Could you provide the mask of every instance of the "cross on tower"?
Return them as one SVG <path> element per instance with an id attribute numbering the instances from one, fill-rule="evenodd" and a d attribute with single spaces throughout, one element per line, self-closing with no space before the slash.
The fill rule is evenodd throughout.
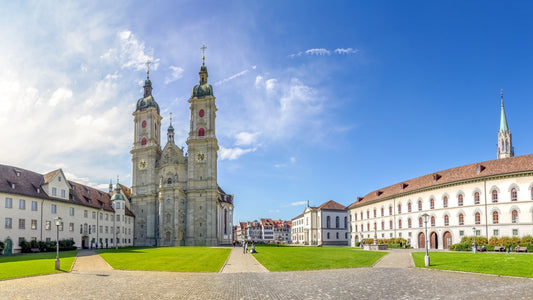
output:
<path id="1" fill-rule="evenodd" d="M 203 54 L 202 58 L 203 62 L 203 65 L 205 65 L 205 49 L 207 48 L 204 43 L 202 47 L 201 47 Z"/>
<path id="2" fill-rule="evenodd" d="M 501 93 L 502 96 L 503 94 L 504 89 L 500 89 Z"/>
<path id="3" fill-rule="evenodd" d="M 147 66 L 147 75 L 149 75 L 149 69 L 151 62 L 150 60 L 146 60 L 148 61 L 144 64 Z"/>
<path id="4" fill-rule="evenodd" d="M 170 112 L 170 125 L 172 125 L 172 112 Z"/>

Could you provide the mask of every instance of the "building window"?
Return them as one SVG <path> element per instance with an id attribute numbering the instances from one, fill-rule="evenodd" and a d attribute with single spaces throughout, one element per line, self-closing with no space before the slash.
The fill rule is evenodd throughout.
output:
<path id="1" fill-rule="evenodd" d="M 393 221 L 391 220 L 390 219 L 389 224 L 390 229 L 393 229 Z"/>
<path id="2" fill-rule="evenodd" d="M 344 217 L 344 228 L 347 228 L 347 217 Z"/>
<path id="3" fill-rule="evenodd" d="M 460 194 L 458 196 L 458 206 L 463 206 L 463 196 L 464 195 Z"/>
<path id="4" fill-rule="evenodd" d="M 66 198 L 66 192 L 63 188 L 61 191 L 61 196 L 62 198 Z"/>
<path id="5" fill-rule="evenodd" d="M 141 145 L 143 145 L 143 146 L 147 144 L 147 139 L 143 137 L 141 141 Z"/>
<path id="6" fill-rule="evenodd" d="M 499 215 L 497 211 L 494 211 L 493 214 L 493 224 L 498 224 L 499 222 Z"/>
<path id="7" fill-rule="evenodd" d="M 493 235 L 495 236 L 499 236 L 499 231 L 500 230 L 496 229 L 494 230 L 493 231 Z"/>
<path id="8" fill-rule="evenodd" d="M 338 216 L 336 216 L 336 228 L 339 228 L 340 226 L 340 221 Z"/>
<path id="9" fill-rule="evenodd" d="M 200 128 L 198 131 L 198 136 L 205 136 L 205 129 L 204 128 Z"/>
<path id="10" fill-rule="evenodd" d="M 57 208 L 55 204 L 52 204 L 51 207 L 51 213 L 55 214 L 57 212 Z"/>
<path id="11" fill-rule="evenodd" d="M 12 208 L 12 198 L 6 198 L 5 201 L 5 207 L 8 208 Z"/>
<path id="12" fill-rule="evenodd" d="M 120 202 L 116 202 L 116 209 L 120 209 L 121 205 L 120 206 Z"/>
<path id="13" fill-rule="evenodd" d="M 21 199 L 19 199 L 19 209 L 24 210 L 25 210 L 25 200 Z"/>
<path id="14" fill-rule="evenodd" d="M 408 212 L 411 212 L 412 210 L 412 206 L 411 202 L 408 202 L 407 206 Z"/>
<path id="15" fill-rule="evenodd" d="M 45 230 L 51 230 L 51 221 L 46 221 L 45 224 Z"/>
<path id="16" fill-rule="evenodd" d="M 497 203 L 498 201 L 498 194 L 497 190 L 493 190 L 492 193 L 492 201 L 493 203 Z"/>
<path id="17" fill-rule="evenodd" d="M 116 215 L 116 221 L 119 222 L 120 220 L 120 215 Z"/>
<path id="18" fill-rule="evenodd" d="M 385 222 L 383 220 L 381 223 L 381 230 L 384 230 L 385 228 L 385 224 L 384 226 Z"/>
<path id="19" fill-rule="evenodd" d="M 375 219 L 377 216 L 377 211 L 375 207 L 373 210 L 373 215 Z"/>
<path id="20" fill-rule="evenodd" d="M 392 206 L 389 206 L 389 215 L 392 216 L 393 214 L 392 210 Z"/>
<path id="21" fill-rule="evenodd" d="M 360 214 L 360 219 L 363 220 L 363 211 L 361 211 Z"/>
<path id="22" fill-rule="evenodd" d="M 84 218 L 88 218 L 88 211 L 86 210 L 84 210 Z"/>
<path id="23" fill-rule="evenodd" d="M 74 230 L 74 223 L 69 223 L 69 231 L 73 232 Z"/>
<path id="24" fill-rule="evenodd" d="M 420 216 L 419 221 L 419 227 L 423 227 L 423 220 Z"/>
<path id="25" fill-rule="evenodd" d="M 459 236 L 464 236 L 464 231 L 462 230 L 460 231 L 459 232 Z"/>
<path id="26" fill-rule="evenodd" d="M 74 216 L 74 207 L 70 207 L 69 210 L 69 214 L 70 216 Z"/>
<path id="27" fill-rule="evenodd" d="M 443 207 L 446 208 L 448 207 L 448 198 L 449 197 L 445 196 L 443 198 Z"/>
<path id="28" fill-rule="evenodd" d="M 401 214 L 401 207 L 402 207 L 400 202 L 398 205 L 398 214 Z"/>
<path id="29" fill-rule="evenodd" d="M 431 198 L 430 201 L 430 209 L 434 209 L 435 207 L 435 202 L 433 198 Z"/>
<path id="30" fill-rule="evenodd" d="M 93 211 L 92 214 L 92 219 L 96 219 L 96 212 Z"/>
<path id="31" fill-rule="evenodd" d="M 327 235 L 327 239 L 330 239 L 330 233 L 328 231 Z"/>
<path id="32" fill-rule="evenodd" d="M 400 220 L 402 219 L 398 220 L 398 228 L 401 229 L 402 227 L 402 220 Z"/>
<path id="33" fill-rule="evenodd" d="M 326 219 L 326 228 L 330 228 L 330 216 L 327 216 Z"/>
<path id="34" fill-rule="evenodd" d="M 339 233 L 337 231 L 336 235 L 336 239 L 339 239 Z"/>
<path id="35" fill-rule="evenodd" d="M 480 214 L 481 213 L 477 212 L 475 214 L 475 224 L 478 225 L 480 224 Z"/>
<path id="36" fill-rule="evenodd" d="M 444 217 L 444 224 L 445 226 L 449 226 L 449 217 L 450 216 L 446 215 Z"/>
<path id="37" fill-rule="evenodd" d="M 474 195 L 474 204 L 480 204 L 480 197 L 479 192 L 476 192 Z"/>
<path id="38" fill-rule="evenodd" d="M 52 196 L 57 196 L 57 188 L 53 187 L 52 190 Z"/>
<path id="39" fill-rule="evenodd" d="M 464 216 L 463 214 L 459 214 L 459 225 L 464 225 Z"/>
<path id="40" fill-rule="evenodd" d="M 420 199 L 418 202 L 418 211 L 421 211 L 422 209 L 422 202 Z"/>
<path id="41" fill-rule="evenodd" d="M 37 221 L 36 219 L 32 219 L 31 222 L 31 228 L 32 230 L 36 230 L 37 228 Z"/>
<path id="42" fill-rule="evenodd" d="M 513 229 L 512 232 L 513 236 L 518 236 L 518 229 Z"/>
<path id="43" fill-rule="evenodd" d="M 517 201 L 517 192 L 516 188 L 512 188 L 511 191 L 511 201 Z"/>
<path id="44" fill-rule="evenodd" d="M 31 205 L 31 209 L 32 211 L 36 211 L 38 210 L 37 203 L 36 201 L 32 201 Z"/>
<path id="45" fill-rule="evenodd" d="M 412 228 L 412 222 L 411 218 L 408 218 L 408 228 Z"/>
<path id="46" fill-rule="evenodd" d="M 431 226 L 435 226 L 435 218 L 433 215 L 431 218 Z"/>
<path id="47" fill-rule="evenodd" d="M 517 210 L 513 210 L 512 213 L 512 223 L 516 224 L 516 222 L 517 224 L 519 220 L 518 219 L 518 212 Z"/>
<path id="48" fill-rule="evenodd" d="M 385 208 L 381 207 L 381 217 L 385 216 L 384 215 L 384 209 Z"/>
<path id="49" fill-rule="evenodd" d="M 5 220 L 5 228 L 7 229 L 11 229 L 12 227 L 12 218 L 10 218 L 6 217 Z"/>

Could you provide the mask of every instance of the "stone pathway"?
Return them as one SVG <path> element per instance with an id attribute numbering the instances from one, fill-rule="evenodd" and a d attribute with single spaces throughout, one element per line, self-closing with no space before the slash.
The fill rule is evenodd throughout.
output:
<path id="1" fill-rule="evenodd" d="M 406 249 L 391 249 L 388 254 L 381 258 L 373 267 L 376 268 L 415 268 L 414 263 L 411 255 L 411 251 Z"/>
<path id="2" fill-rule="evenodd" d="M 221 269 L 220 273 L 264 273 L 269 272 L 265 267 L 258 262 L 252 254 L 248 253 L 244 254 L 241 247 L 236 247 L 232 249 L 232 250 L 225 264 Z"/>
<path id="3" fill-rule="evenodd" d="M 93 250 L 79 250 L 78 254 L 72 267 L 71 271 L 76 272 L 76 271 L 80 272 L 103 271 L 114 270 L 111 266 Z"/>

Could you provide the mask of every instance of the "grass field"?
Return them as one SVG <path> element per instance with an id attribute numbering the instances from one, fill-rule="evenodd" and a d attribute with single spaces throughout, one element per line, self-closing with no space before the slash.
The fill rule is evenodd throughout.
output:
<path id="1" fill-rule="evenodd" d="M 387 253 L 381 252 L 364 251 L 348 247 L 300 247 L 294 246 L 286 247 L 272 247 L 257 245 L 256 247 L 257 253 L 253 255 L 258 261 L 270 271 L 312 270 L 321 269 L 367 267 L 372 265 Z"/>
<path id="2" fill-rule="evenodd" d="M 221 269 L 231 250 L 222 248 L 200 247 L 172 247 L 150 248 L 140 248 L 133 247 L 126 248 L 99 250 L 98 252 L 114 269 L 131 270 L 147 270 L 170 271 L 197 272 L 217 272 Z"/>
<path id="3" fill-rule="evenodd" d="M 430 268 L 435 269 L 450 270 L 490 274 L 526 277 L 533 278 L 533 255 L 529 254 L 524 254 L 488 253 L 479 253 L 475 254 L 471 253 L 449 252 L 434 252 L 429 254 L 430 258 Z M 424 267 L 424 252 L 416 252 L 412 254 L 416 267 Z"/>
<path id="4" fill-rule="evenodd" d="M 73 263 L 77 253 L 77 251 L 68 251 L 64 252 L 60 252 L 60 271 L 55 270 L 55 261 L 56 253 L 54 252 L 31 254 L 25 254 L 10 256 L 0 256 L 0 280 L 14 278 L 41 275 L 69 271 Z"/>

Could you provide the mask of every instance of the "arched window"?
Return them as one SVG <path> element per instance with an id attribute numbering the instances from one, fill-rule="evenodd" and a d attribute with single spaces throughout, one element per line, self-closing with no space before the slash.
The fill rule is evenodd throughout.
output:
<path id="1" fill-rule="evenodd" d="M 431 198 L 430 201 L 430 209 L 434 209 L 435 207 L 435 202 L 433 198 Z"/>
<path id="2" fill-rule="evenodd" d="M 354 213 L 354 221 L 357 221 L 357 213 Z"/>
<path id="3" fill-rule="evenodd" d="M 355 232 L 359 231 L 358 230 L 358 225 L 355 225 Z"/>
<path id="4" fill-rule="evenodd" d="M 518 215 L 518 211 L 517 210 L 513 210 L 512 213 L 512 223 L 514 224 L 518 223 L 519 219 Z"/>
<path id="5" fill-rule="evenodd" d="M 445 196 L 443 198 L 443 207 L 446 208 L 448 207 L 448 198 L 449 197 Z"/>
<path id="6" fill-rule="evenodd" d="M 384 214 L 384 209 L 385 208 L 381 207 L 381 215 L 383 218 Z"/>
<path id="7" fill-rule="evenodd" d="M 412 228 L 412 222 L 411 218 L 408 218 L 408 228 Z"/>
<path id="8" fill-rule="evenodd" d="M 370 225 L 371 224 L 367 223 L 367 231 L 370 231 Z"/>
<path id="9" fill-rule="evenodd" d="M 463 206 L 463 196 L 464 195 L 460 194 L 458 196 L 458 206 Z"/>
<path id="10" fill-rule="evenodd" d="M 401 214 L 401 203 L 399 203 L 398 206 L 398 214 Z"/>
<path id="11" fill-rule="evenodd" d="M 402 227 L 402 221 L 400 218 L 398 221 L 398 228 L 401 229 Z"/>
<path id="12" fill-rule="evenodd" d="M 389 206 L 389 215 L 392 215 L 392 206 Z"/>
<path id="13" fill-rule="evenodd" d="M 344 228 L 347 228 L 347 217 L 344 217 Z"/>
<path id="14" fill-rule="evenodd" d="M 449 219 L 448 215 L 445 215 L 444 218 L 444 224 L 445 226 L 449 226 Z"/>
<path id="15" fill-rule="evenodd" d="M 327 239 L 330 239 L 330 233 L 328 231 L 327 235 Z"/>
<path id="16" fill-rule="evenodd" d="M 459 225 L 464 225 L 464 216 L 463 214 L 459 214 Z"/>
<path id="17" fill-rule="evenodd" d="M 339 239 L 339 233 L 337 231 L 336 235 L 336 239 Z"/>
<path id="18" fill-rule="evenodd" d="M 511 201 L 517 201 L 517 192 L 516 188 L 512 188 L 511 191 Z"/>
<path id="19" fill-rule="evenodd" d="M 200 128 L 198 131 L 198 136 L 205 136 L 205 129 L 204 128 Z"/>
<path id="20" fill-rule="evenodd" d="M 385 228 L 385 224 L 384 226 L 385 222 L 383 220 L 381 223 L 381 230 L 384 230 Z"/>
<path id="21" fill-rule="evenodd" d="M 431 216 L 431 226 L 435 226 L 435 217 L 433 216 Z"/>
<path id="22" fill-rule="evenodd" d="M 327 216 L 326 221 L 326 228 L 330 228 L 330 216 Z"/>
<path id="23" fill-rule="evenodd" d="M 373 212 L 374 218 L 378 217 L 377 216 L 377 209 L 375 208 L 374 207 Z"/>
<path id="24" fill-rule="evenodd" d="M 340 223 L 339 216 L 336 216 L 336 220 L 335 218 L 336 224 L 336 228 L 339 228 L 340 227 Z"/>
<path id="25" fill-rule="evenodd" d="M 480 197 L 479 192 L 475 192 L 474 197 L 474 204 L 480 204 Z"/>
<path id="26" fill-rule="evenodd" d="M 492 193 L 492 201 L 493 203 L 497 203 L 498 201 L 498 192 L 497 190 L 493 190 Z"/>
<path id="27" fill-rule="evenodd" d="M 360 214 L 360 219 L 363 220 L 363 211 L 361 211 Z"/>
<path id="28" fill-rule="evenodd" d="M 199 117 L 202 117 L 200 118 L 204 117 L 205 113 L 203 109 L 202 108 L 199 112 Z"/>
<path id="29" fill-rule="evenodd" d="M 393 221 L 391 220 L 390 219 L 389 224 L 390 229 L 393 229 Z"/>
<path id="30" fill-rule="evenodd" d="M 475 224 L 478 225 L 480 224 L 480 214 L 481 213 L 477 212 L 475 214 Z"/>
<path id="31" fill-rule="evenodd" d="M 419 219 L 419 227 L 423 227 L 423 220 L 421 216 Z"/>
<path id="32" fill-rule="evenodd" d="M 367 219 L 371 218 L 370 217 L 370 213 L 368 209 L 367 211 Z"/>
<path id="33" fill-rule="evenodd" d="M 422 209 L 422 202 L 420 199 L 418 202 L 418 210 L 421 211 Z"/>
<path id="34" fill-rule="evenodd" d="M 375 221 L 374 224 L 373 223 L 374 226 L 375 231 L 377 228 L 377 224 Z"/>
<path id="35" fill-rule="evenodd" d="M 407 204 L 408 208 L 408 212 L 411 212 L 412 210 L 412 206 L 411 202 L 408 202 L 408 206 Z"/>
<path id="36" fill-rule="evenodd" d="M 143 146 L 147 144 L 147 139 L 146 138 L 142 138 L 141 142 L 141 146 L 142 144 Z"/>
<path id="37" fill-rule="evenodd" d="M 169 178 L 168 177 L 167 184 L 172 184 L 172 180 L 173 179 Z"/>
<path id="38" fill-rule="evenodd" d="M 493 224 L 498 224 L 499 222 L 499 215 L 497 211 L 494 211 L 493 214 Z"/>

